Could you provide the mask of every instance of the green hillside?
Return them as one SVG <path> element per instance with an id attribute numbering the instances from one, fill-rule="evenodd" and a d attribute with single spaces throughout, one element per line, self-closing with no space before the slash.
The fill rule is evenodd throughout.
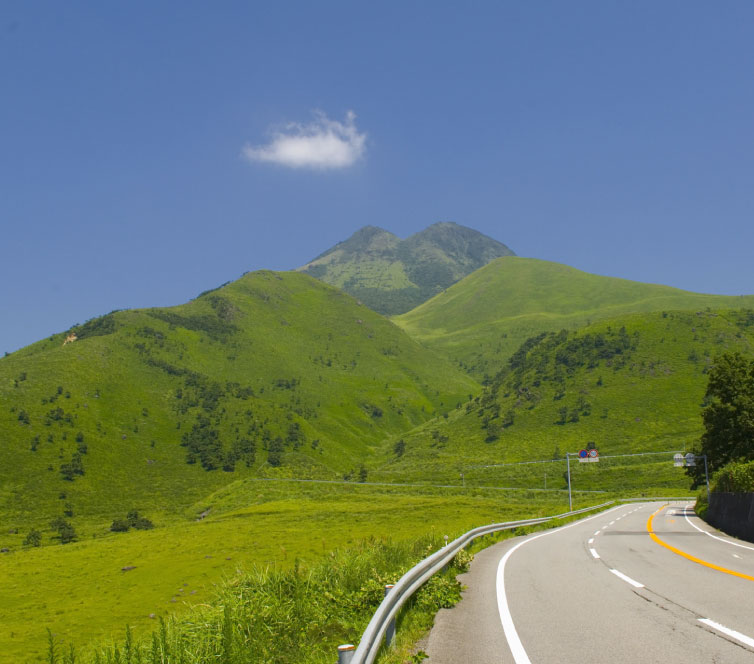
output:
<path id="1" fill-rule="evenodd" d="M 390 442 L 393 460 L 372 475 L 385 480 L 413 480 L 430 475 L 437 481 L 458 482 L 462 471 L 467 482 L 503 486 L 542 487 L 547 467 L 540 465 L 500 466 L 496 464 L 562 458 L 566 452 L 575 452 L 593 442 L 605 458 L 609 455 L 683 449 L 696 443 L 702 430 L 701 407 L 707 382 L 706 371 L 718 354 L 732 350 L 754 355 L 754 310 L 724 311 L 710 312 L 671 311 L 629 315 L 594 323 L 577 331 L 543 332 L 525 342 L 490 380 L 484 391 L 446 418 L 439 418 L 402 437 L 403 443 Z M 664 459 L 651 463 L 651 458 L 605 460 L 577 469 L 587 478 L 580 481 L 581 488 L 628 491 L 688 490 L 689 480 Z M 562 488 L 565 463 L 559 462 L 549 472 L 551 488 Z"/>
<path id="2" fill-rule="evenodd" d="M 127 622 L 140 635 L 155 627 L 154 617 L 186 612 L 191 604 L 211 601 L 213 585 L 249 564 L 295 569 L 365 537 L 409 538 L 418 528 L 451 534 L 492 519 L 565 509 L 564 455 L 593 443 L 601 451 L 599 464 L 572 464 L 575 498 L 581 504 L 624 495 L 688 495 L 689 479 L 664 457 L 617 457 L 612 456 L 690 447 L 699 438 L 707 371 L 717 354 L 734 349 L 754 356 L 754 298 L 699 295 L 670 288 L 596 276 L 544 261 L 505 256 L 483 267 L 393 323 L 338 289 L 300 272 L 254 272 L 177 307 L 113 312 L 0 358 L 0 547 L 10 552 L 0 558 L 0 592 L 5 599 L 0 649 L 13 661 L 38 661 L 43 655 L 45 626 L 78 645 L 120 634 Z M 135 509 L 157 527 L 145 532 L 111 533 L 110 524 Z M 50 522 L 65 518 L 76 529 L 77 541 L 59 547 L 63 532 Z M 392 251 L 401 241 L 374 228 L 366 234 Z M 40 531 L 42 548 L 23 544 L 32 527 Z M 456 229 L 440 224 L 434 231 L 456 237 Z"/>
<path id="3" fill-rule="evenodd" d="M 455 405 L 479 386 L 445 361 L 408 338 L 399 328 L 338 290 L 300 273 L 249 273 L 237 281 L 178 307 L 115 312 L 22 349 L 0 360 L 0 430 L 4 436 L 0 450 L 0 546 L 18 546 L 29 524 L 43 529 L 45 544 L 55 535 L 47 525 L 51 517 L 65 514 L 74 524 L 96 532 L 133 507 L 158 522 L 236 478 L 249 475 L 333 478 L 356 474 L 384 437 L 402 432 Z"/>
<path id="4" fill-rule="evenodd" d="M 440 222 L 403 240 L 383 229 L 372 226 L 363 227 L 347 240 L 338 244 L 299 269 L 315 277 L 345 290 L 374 310 L 387 315 L 402 313 L 415 307 L 467 275 L 498 257 L 514 254 L 508 247 L 478 232 L 451 222 Z"/>
<path id="5" fill-rule="evenodd" d="M 627 313 L 685 309 L 693 311 L 754 306 L 754 296 L 727 296 L 696 294 L 669 287 L 589 274 L 564 265 L 529 258 L 505 257 L 491 262 L 412 311 L 395 317 L 394 321 L 414 338 L 451 358 L 476 377 L 491 376 L 526 339 L 543 331 L 573 330 L 594 321 L 616 317 Z"/>

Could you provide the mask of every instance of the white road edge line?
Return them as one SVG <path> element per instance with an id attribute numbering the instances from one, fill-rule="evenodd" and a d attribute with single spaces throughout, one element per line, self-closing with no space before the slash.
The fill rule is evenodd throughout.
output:
<path id="1" fill-rule="evenodd" d="M 499 613 L 505 636 L 512 654 L 515 664 L 531 664 L 531 663 L 515 628 L 506 597 L 504 575 L 506 563 L 513 553 L 523 545 L 535 540 L 567 529 L 599 517 L 619 507 L 615 507 L 609 510 L 562 527 L 548 531 L 524 540 L 520 542 L 507 551 L 500 561 L 497 572 L 496 583 L 498 606 Z"/>
<path id="2" fill-rule="evenodd" d="M 731 545 L 751 550 L 754 550 L 754 547 L 748 546 L 729 540 L 719 537 L 708 532 L 700 528 L 690 521 L 686 512 L 684 515 L 687 522 L 694 528 L 700 532 L 704 533 L 712 538 Z"/>
<path id="3" fill-rule="evenodd" d="M 730 629 L 711 620 L 707 619 L 697 619 L 702 623 L 713 629 L 714 629 L 750 647 L 754 648 L 754 639 L 734 630 Z"/>
<path id="4" fill-rule="evenodd" d="M 637 588 L 642 588 L 646 586 L 632 579 L 626 575 L 615 569 L 610 569 L 610 573 L 611 572 L 626 582 L 633 586 Z"/>

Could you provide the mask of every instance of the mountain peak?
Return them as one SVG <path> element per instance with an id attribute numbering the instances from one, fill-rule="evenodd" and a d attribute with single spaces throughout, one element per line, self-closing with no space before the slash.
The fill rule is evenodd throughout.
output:
<path id="1" fill-rule="evenodd" d="M 305 265 L 297 269 L 316 276 L 318 266 L 326 265 L 338 260 L 345 255 L 359 255 L 380 253 L 393 247 L 400 242 L 399 238 L 385 229 L 370 224 L 355 231 L 350 237 L 324 252 Z"/>
<path id="2" fill-rule="evenodd" d="M 407 239 L 407 243 L 418 243 L 427 242 L 438 247 L 457 260 L 475 265 L 471 271 L 483 266 L 495 259 L 504 256 L 516 255 L 507 246 L 471 228 L 452 222 L 437 222 Z"/>
<path id="3" fill-rule="evenodd" d="M 343 248 L 347 247 L 357 251 L 379 251 L 397 244 L 401 241 L 396 235 L 380 227 L 368 225 L 358 229 L 349 239 L 335 246 Z"/>
<path id="4" fill-rule="evenodd" d="M 446 221 L 436 223 L 404 240 L 384 229 L 374 226 L 364 226 L 346 240 L 339 243 L 299 269 L 313 276 L 347 291 L 378 312 L 389 315 L 405 312 L 432 297 L 465 276 L 499 257 L 515 255 L 507 246 L 475 230 L 453 222 Z"/>

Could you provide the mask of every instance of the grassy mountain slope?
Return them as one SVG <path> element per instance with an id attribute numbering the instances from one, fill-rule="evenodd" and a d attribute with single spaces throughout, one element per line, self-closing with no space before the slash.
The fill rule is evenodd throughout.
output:
<path id="1" fill-rule="evenodd" d="M 300 270 L 345 290 L 376 311 L 389 315 L 408 311 L 480 267 L 501 256 L 514 255 L 508 247 L 474 230 L 449 222 L 440 222 L 403 240 L 389 232 L 375 226 L 367 226 L 304 266 Z"/>
<path id="2" fill-rule="evenodd" d="M 452 534 L 484 522 L 539 510 L 562 511 L 565 463 L 499 465 L 559 458 L 594 441 L 603 457 L 599 464 L 572 464 L 577 499 L 592 499 L 591 491 L 686 495 L 690 481 L 665 458 L 609 459 L 612 454 L 681 449 L 699 437 L 707 368 L 717 354 L 731 349 L 754 355 L 754 313 L 736 308 L 754 304 L 753 298 L 725 298 L 595 276 L 547 262 L 506 257 L 495 261 L 398 320 L 402 330 L 342 292 L 301 273 L 256 272 L 177 307 L 114 312 L 0 359 L 0 548 L 9 547 L 12 555 L 0 556 L 0 595 L 6 598 L 0 619 L 8 627 L 0 647 L 14 662 L 41 655 L 44 626 L 78 643 L 113 634 L 128 623 L 141 632 L 155 625 L 149 614 L 167 615 L 193 601 L 208 601 L 212 585 L 243 563 L 291 566 L 367 536 L 407 537 L 423 527 Z M 49 520 L 62 514 L 75 525 L 80 541 L 64 546 L 22 547 L 29 526 L 42 530 L 43 545 L 56 542 Z M 150 532 L 108 533 L 109 522 L 135 507 L 159 526 Z M 356 479 L 363 463 L 370 481 L 457 485 L 452 488 L 305 482 L 285 478 Z M 374 252 L 397 250 L 402 242 L 384 231 L 372 234 Z M 446 352 L 466 369 L 488 377 L 484 388 L 440 355 Z M 392 286 L 414 282 L 393 266 Z"/>
<path id="3" fill-rule="evenodd" d="M 702 431 L 700 408 L 706 387 L 706 371 L 717 355 L 731 349 L 754 355 L 754 311 L 721 311 L 713 312 L 675 311 L 633 314 L 595 323 L 573 332 L 542 333 L 526 342 L 491 380 L 482 393 L 447 417 L 425 424 L 404 438 L 403 453 L 371 476 L 384 479 L 418 479 L 429 474 L 439 481 L 457 482 L 461 471 L 469 481 L 506 486 L 543 487 L 545 465 L 499 466 L 495 464 L 558 458 L 594 442 L 602 455 L 681 449 L 694 444 Z M 667 458 L 652 464 L 648 458 L 604 460 L 597 464 L 582 464 L 580 488 L 643 491 L 664 487 L 688 490 L 689 479 L 673 469 Z M 550 487 L 561 487 L 565 463 L 552 464 Z"/>
<path id="4" fill-rule="evenodd" d="M 494 375 L 500 363 L 507 360 L 523 341 L 539 332 L 575 329 L 593 321 L 615 317 L 626 313 L 684 309 L 693 310 L 754 307 L 754 296 L 727 296 L 696 294 L 669 287 L 589 274 L 564 265 L 529 258 L 503 257 L 488 264 L 410 312 L 395 317 L 394 321 L 414 338 L 453 359 L 474 376 Z"/>
<path id="5" fill-rule="evenodd" d="M 472 380 L 407 337 L 400 329 L 338 290 L 300 273 L 257 272 L 178 307 L 115 312 L 28 347 L 0 360 L 0 425 L 4 438 L 0 453 L 0 513 L 11 526 L 30 523 L 46 529 L 51 516 L 72 512 L 74 523 L 93 519 L 99 527 L 133 507 L 159 518 L 182 508 L 239 476 L 257 475 L 331 478 L 358 468 L 385 436 L 399 433 L 452 406 L 478 387 Z M 15 545 L 23 533 L 12 535 L 4 527 L 3 539 Z M 63 344 L 72 331 L 79 338 Z"/>

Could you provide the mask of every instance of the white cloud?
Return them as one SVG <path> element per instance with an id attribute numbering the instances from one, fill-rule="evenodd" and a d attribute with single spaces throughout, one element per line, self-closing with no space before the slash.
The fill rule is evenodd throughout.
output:
<path id="1" fill-rule="evenodd" d="M 363 155 L 365 150 L 366 134 L 358 131 L 355 125 L 356 114 L 349 110 L 343 123 L 328 119 L 324 113 L 316 112 L 314 121 L 306 125 L 295 123 L 287 125 L 283 130 L 274 132 L 271 140 L 268 144 L 260 146 L 245 145 L 241 154 L 250 161 L 274 163 L 293 168 L 307 168 L 321 170 L 346 168 L 352 165 Z"/>

